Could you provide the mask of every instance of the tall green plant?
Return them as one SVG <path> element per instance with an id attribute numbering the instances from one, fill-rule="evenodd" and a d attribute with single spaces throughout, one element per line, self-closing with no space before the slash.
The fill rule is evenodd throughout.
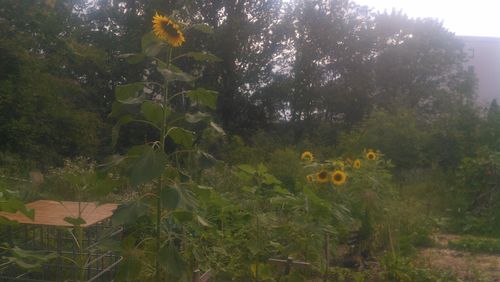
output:
<path id="1" fill-rule="evenodd" d="M 192 188 L 194 183 L 189 174 L 189 169 L 193 156 L 209 156 L 196 149 L 194 128 L 204 128 L 198 124 L 209 125 L 211 129 L 222 133 L 222 129 L 212 122 L 209 114 L 202 110 L 213 110 L 216 106 L 217 92 L 201 88 L 189 89 L 196 85 L 195 81 L 197 77 L 192 73 L 185 72 L 175 65 L 180 60 L 192 59 L 196 61 L 213 62 L 220 60 L 208 52 L 189 52 L 180 54 L 176 48 L 183 44 L 185 40 L 183 32 L 178 24 L 168 18 L 157 14 L 153 19 L 154 33 L 147 34 L 142 39 L 142 52 L 138 54 L 125 54 L 121 56 L 130 63 L 145 63 L 147 80 L 118 86 L 115 91 L 116 101 L 113 105 L 111 116 L 119 119 L 113 129 L 113 144 L 116 144 L 121 127 L 130 123 L 140 123 L 150 128 L 154 137 L 142 145 L 134 146 L 128 150 L 125 156 L 116 156 L 112 158 L 111 164 L 123 163 L 131 184 L 135 186 L 146 184 L 155 186 L 136 202 L 118 211 L 117 217 L 130 223 L 143 216 L 141 228 L 136 228 L 127 241 L 125 250 L 134 255 L 124 261 L 121 277 L 125 280 L 132 280 L 138 277 L 139 273 L 148 273 L 158 281 L 163 281 L 172 275 L 176 277 L 184 276 L 186 263 L 182 259 L 179 250 L 183 242 L 183 224 L 197 218 L 200 224 L 207 223 L 195 213 L 195 205 Z M 210 29 L 204 25 L 198 25 L 189 27 L 211 33 Z M 137 253 L 143 260 L 137 261 Z M 141 271 L 140 265 L 145 266 Z"/>

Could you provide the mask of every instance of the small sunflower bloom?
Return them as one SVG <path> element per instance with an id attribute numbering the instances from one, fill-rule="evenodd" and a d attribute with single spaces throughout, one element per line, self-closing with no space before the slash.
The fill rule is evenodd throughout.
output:
<path id="1" fill-rule="evenodd" d="M 370 150 L 370 152 L 369 150 L 366 154 L 366 158 L 369 160 L 376 160 L 377 158 L 377 154 L 374 152 Z"/>
<path id="2" fill-rule="evenodd" d="M 329 181 L 328 176 L 328 172 L 324 170 L 321 171 L 316 174 L 316 181 L 319 183 L 327 183 Z"/>
<path id="3" fill-rule="evenodd" d="M 361 161 L 358 159 L 356 159 L 353 164 L 353 167 L 356 169 L 360 169 L 361 167 Z"/>
<path id="4" fill-rule="evenodd" d="M 347 178 L 347 176 L 344 171 L 340 170 L 336 170 L 332 172 L 331 181 L 334 185 L 338 186 L 342 185 L 346 182 Z"/>
<path id="5" fill-rule="evenodd" d="M 166 42 L 170 45 L 174 47 L 178 47 L 182 45 L 185 41 L 184 35 L 177 24 L 170 19 L 160 14 L 156 13 L 153 19 L 153 31 L 156 36 L 160 39 Z"/>
<path id="6" fill-rule="evenodd" d="M 306 161 L 310 161 L 311 163 L 314 159 L 313 154 L 311 152 L 307 151 L 306 151 L 304 152 L 303 152 L 301 156 L 301 160 Z"/>
<path id="7" fill-rule="evenodd" d="M 315 180 L 314 179 L 313 175 L 307 175 L 306 178 L 309 183 L 311 183 Z"/>

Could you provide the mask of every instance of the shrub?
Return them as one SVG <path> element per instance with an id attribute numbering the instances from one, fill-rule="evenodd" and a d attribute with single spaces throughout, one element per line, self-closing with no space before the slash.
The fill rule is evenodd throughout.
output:
<path id="1" fill-rule="evenodd" d="M 452 210 L 451 216 L 453 219 L 451 226 L 454 231 L 476 234 L 487 234 L 496 235 L 500 234 L 500 214 L 499 209 L 500 195 L 499 191 L 500 183 L 500 153 L 484 149 L 478 153 L 477 157 L 469 158 L 464 158 L 456 174 L 457 195 L 460 199 L 456 204 Z"/>
<path id="2" fill-rule="evenodd" d="M 387 254 L 382 261 L 382 267 L 384 270 L 384 281 L 412 282 L 415 281 L 423 282 L 446 281 L 460 281 L 450 272 L 444 272 L 432 269 L 427 267 L 417 266 L 412 262 L 410 258 Z"/>
<path id="3" fill-rule="evenodd" d="M 426 161 L 422 149 L 426 139 L 426 131 L 421 130 L 421 126 L 414 114 L 410 111 L 401 110 L 400 112 L 393 114 L 381 111 L 376 112 L 354 129 L 347 133 L 341 135 L 338 145 L 338 151 L 342 154 L 353 154 L 360 151 L 364 148 L 371 147 L 377 148 L 383 152 L 395 165 L 399 169 L 405 169 L 419 167 L 423 165 Z"/>

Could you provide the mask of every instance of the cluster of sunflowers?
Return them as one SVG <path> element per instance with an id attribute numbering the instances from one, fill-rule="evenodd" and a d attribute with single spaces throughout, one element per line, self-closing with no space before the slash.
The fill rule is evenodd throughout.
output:
<path id="1" fill-rule="evenodd" d="M 330 161 L 331 160 L 326 161 L 322 164 L 318 164 L 314 162 L 315 160 L 313 154 L 308 151 L 304 151 L 301 156 L 301 160 L 305 162 L 307 167 L 311 166 L 316 167 L 318 166 L 322 168 L 317 172 L 306 176 L 308 182 L 313 183 L 313 182 L 321 184 L 330 183 L 336 186 L 341 186 L 347 182 L 347 178 L 346 167 L 348 167 L 356 170 L 360 169 L 362 165 L 362 161 L 359 159 L 352 160 L 348 159 L 344 161 L 340 160 Z M 366 161 L 371 162 L 376 161 L 380 154 L 370 149 L 365 152 L 364 156 Z"/>

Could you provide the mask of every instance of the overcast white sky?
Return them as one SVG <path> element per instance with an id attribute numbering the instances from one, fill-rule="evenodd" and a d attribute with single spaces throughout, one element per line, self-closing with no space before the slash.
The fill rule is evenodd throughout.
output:
<path id="1" fill-rule="evenodd" d="M 357 4 L 373 7 L 375 11 L 379 11 L 384 12 L 385 9 L 390 13 L 394 7 L 397 10 L 401 10 L 410 17 L 427 17 L 436 18 L 442 21 L 445 28 L 458 35 L 464 35 L 500 37 L 500 0 L 354 0 Z"/>

